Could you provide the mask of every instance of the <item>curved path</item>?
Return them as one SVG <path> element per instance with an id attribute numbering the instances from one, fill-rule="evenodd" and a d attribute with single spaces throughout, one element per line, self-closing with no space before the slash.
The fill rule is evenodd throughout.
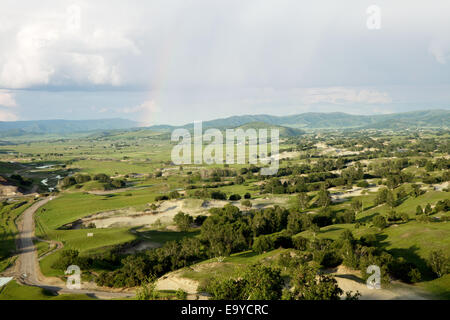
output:
<path id="1" fill-rule="evenodd" d="M 38 209 L 52 200 L 52 196 L 43 200 L 37 202 L 24 211 L 18 224 L 19 235 L 16 243 L 19 254 L 14 267 L 12 275 L 20 282 L 26 285 L 36 286 L 62 294 L 85 294 L 101 298 L 126 298 L 134 296 L 134 293 L 128 292 L 121 292 L 103 291 L 95 289 L 88 289 L 72 290 L 65 287 L 64 282 L 56 278 L 47 278 L 42 275 L 39 267 L 37 250 L 33 242 L 35 226 L 34 223 L 34 214 Z"/>

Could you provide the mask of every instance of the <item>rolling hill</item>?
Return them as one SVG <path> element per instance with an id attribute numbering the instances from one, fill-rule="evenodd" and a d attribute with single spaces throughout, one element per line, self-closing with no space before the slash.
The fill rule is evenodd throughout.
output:
<path id="1" fill-rule="evenodd" d="M 98 120 L 47 120 L 25 121 L 4 122 L 0 122 L 0 137 L 10 137 L 21 136 L 29 134 L 63 134 L 92 131 L 97 130 L 103 130 L 126 129 L 136 127 L 138 126 L 138 122 L 124 119 L 102 119 Z"/>
<path id="2" fill-rule="evenodd" d="M 285 116 L 259 115 L 244 115 L 212 120 L 203 122 L 203 128 L 213 128 L 222 129 L 243 127 L 249 128 L 250 123 L 255 128 L 265 127 L 269 128 L 275 126 L 280 129 L 280 134 L 287 136 L 294 136 L 302 133 L 298 129 L 304 130 L 309 129 L 342 129 L 346 128 L 365 129 L 387 129 L 410 128 L 450 128 L 450 110 L 427 110 L 425 111 L 418 111 L 380 115 L 353 115 L 339 112 L 327 113 L 307 113 Z M 48 120 L 28 121 L 0 122 L 0 138 L 47 134 L 60 135 L 87 132 L 97 132 L 104 131 L 101 135 L 115 134 L 114 130 L 136 131 L 143 129 L 142 127 L 138 129 L 139 123 L 135 121 L 124 119 L 102 119 L 98 120 Z M 194 124 L 190 123 L 183 126 L 161 125 L 150 126 L 144 129 L 162 133 L 171 131 L 176 128 L 192 129 Z"/>
<path id="3" fill-rule="evenodd" d="M 264 122 L 252 122 L 233 128 L 236 129 L 241 129 L 245 130 L 252 129 L 258 130 L 259 129 L 278 129 L 279 131 L 280 137 L 287 137 L 296 136 L 300 135 L 304 133 L 302 130 L 297 129 L 283 126 L 268 124 Z"/>
<path id="4" fill-rule="evenodd" d="M 339 112 L 327 113 L 308 113 L 286 116 L 254 115 L 235 116 L 227 118 L 203 122 L 203 127 L 214 127 L 218 128 L 227 127 L 236 127 L 247 123 L 256 122 L 263 122 L 268 124 L 296 128 L 320 129 L 321 128 L 379 128 L 377 129 L 391 128 L 392 123 L 401 122 L 404 126 L 419 127 L 450 127 L 450 110 L 429 110 L 425 111 L 418 111 L 380 115 L 353 115 Z"/>

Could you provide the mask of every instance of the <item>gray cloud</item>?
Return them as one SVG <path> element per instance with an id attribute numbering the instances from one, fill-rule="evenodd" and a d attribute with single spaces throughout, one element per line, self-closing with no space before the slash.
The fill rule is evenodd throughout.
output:
<path id="1" fill-rule="evenodd" d="M 399 100 L 411 101 L 403 90 L 401 95 L 385 88 L 403 85 L 412 87 L 445 85 L 450 83 L 449 56 L 450 2 L 439 0 L 422 1 L 382 0 L 376 1 L 382 12 L 380 30 L 368 30 L 366 26 L 366 9 L 373 1 L 351 0 L 344 3 L 332 0 L 316 2 L 289 0 L 248 0 L 244 1 L 178 0 L 163 1 L 73 0 L 14 1 L 3 0 L 0 15 L 0 88 L 33 90 L 86 91 L 106 90 L 127 92 L 131 88 L 147 92 L 143 100 L 124 102 L 120 109 L 148 113 L 151 108 L 137 108 L 152 100 L 160 111 L 181 109 L 183 105 L 204 114 L 207 109 L 209 115 L 240 111 L 250 113 L 258 109 L 269 110 L 276 106 L 281 110 L 309 110 L 312 106 L 337 107 L 352 111 L 353 105 L 369 106 L 394 104 Z M 96 110 L 104 110 L 111 107 L 106 99 Z M 22 110 L 33 107 L 25 103 Z"/>

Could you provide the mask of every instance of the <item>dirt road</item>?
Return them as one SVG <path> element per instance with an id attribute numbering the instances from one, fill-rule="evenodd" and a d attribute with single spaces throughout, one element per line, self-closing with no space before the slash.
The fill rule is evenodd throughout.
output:
<path id="1" fill-rule="evenodd" d="M 39 267 L 37 250 L 33 243 L 35 226 L 34 223 L 34 215 L 37 210 L 53 199 L 50 197 L 37 202 L 24 211 L 18 224 L 19 235 L 17 239 L 17 247 L 19 254 L 12 272 L 12 276 L 18 281 L 26 285 L 36 286 L 62 294 L 85 294 L 105 299 L 133 297 L 135 293 L 129 292 L 117 292 L 103 291 L 91 289 L 72 290 L 65 287 L 65 283 L 61 280 L 56 278 L 47 278 L 42 275 Z"/>

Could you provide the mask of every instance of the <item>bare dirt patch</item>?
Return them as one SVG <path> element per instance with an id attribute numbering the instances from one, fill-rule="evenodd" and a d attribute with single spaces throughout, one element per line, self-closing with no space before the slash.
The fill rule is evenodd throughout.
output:
<path id="1" fill-rule="evenodd" d="M 413 285 L 409 285 L 394 281 L 387 287 L 382 285 L 381 289 L 371 289 L 367 287 L 366 283 L 362 280 L 360 271 L 351 270 L 343 266 L 339 266 L 334 274 L 340 288 L 345 292 L 350 291 L 354 292 L 359 291 L 361 294 L 360 300 L 424 300 L 429 299 L 428 294 L 420 288 Z"/>
<path id="2" fill-rule="evenodd" d="M 197 293 L 197 290 L 199 285 L 198 281 L 193 280 L 181 277 L 181 271 L 175 271 L 164 276 L 157 280 L 156 285 L 156 290 L 183 290 L 189 294 L 193 294 Z"/>

